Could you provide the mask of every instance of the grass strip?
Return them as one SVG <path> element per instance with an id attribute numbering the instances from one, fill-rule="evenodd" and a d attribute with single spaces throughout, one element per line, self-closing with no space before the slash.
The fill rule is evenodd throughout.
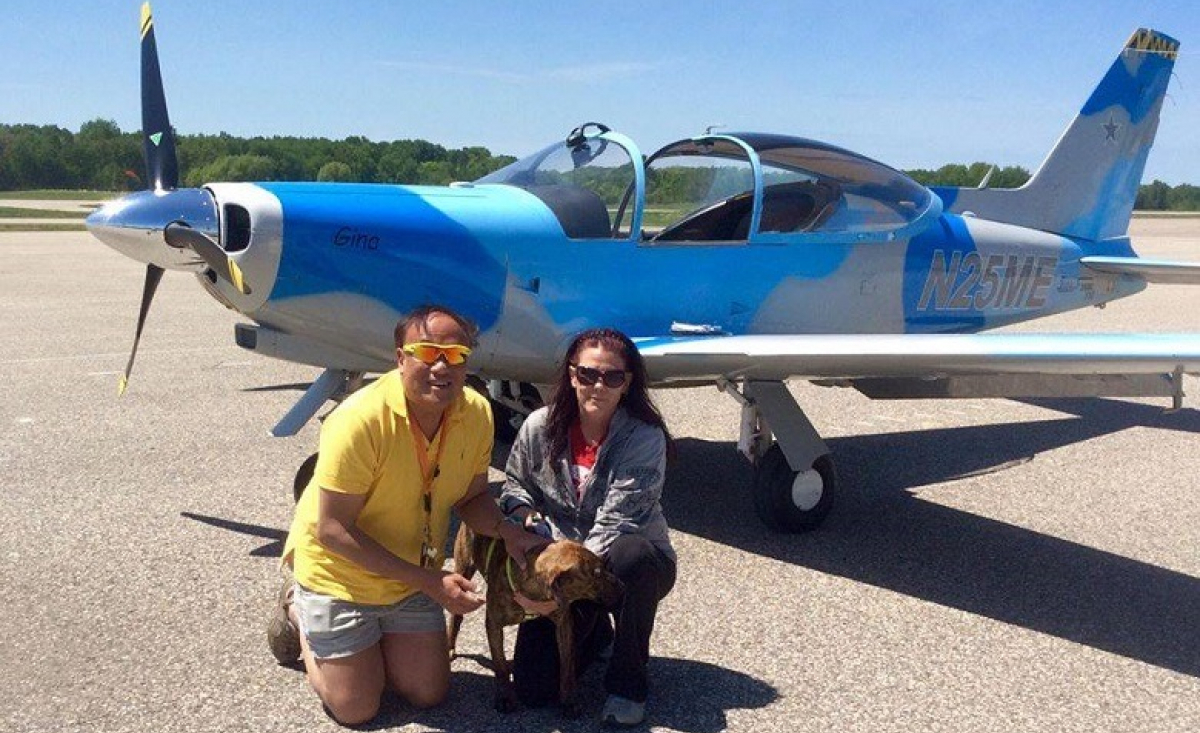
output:
<path id="1" fill-rule="evenodd" d="M 22 223 L 4 223 L 0 222 L 0 232 L 32 232 L 77 231 L 82 232 L 87 230 L 83 223 L 30 223 L 26 224 Z"/>
<path id="2" fill-rule="evenodd" d="M 0 200 L 78 200 L 82 201 L 95 200 L 102 201 L 117 198 L 124 194 L 117 192 L 86 190 L 44 190 L 0 191 Z"/>
<path id="3" fill-rule="evenodd" d="M 0 206 L 0 219 L 17 219 L 28 218 L 45 219 L 49 218 L 58 219 L 83 219 L 91 212 L 87 211 L 71 211 L 36 209 L 18 207 Z"/>

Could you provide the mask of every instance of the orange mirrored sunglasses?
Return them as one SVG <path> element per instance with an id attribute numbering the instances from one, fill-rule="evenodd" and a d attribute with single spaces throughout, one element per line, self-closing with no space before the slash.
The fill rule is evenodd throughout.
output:
<path id="1" fill-rule="evenodd" d="M 444 359 L 450 366 L 456 366 L 464 364 L 471 353 L 471 348 L 460 344 L 440 344 L 428 342 L 415 342 L 402 346 L 402 351 L 425 364 L 431 366 L 437 363 L 438 359 Z"/>

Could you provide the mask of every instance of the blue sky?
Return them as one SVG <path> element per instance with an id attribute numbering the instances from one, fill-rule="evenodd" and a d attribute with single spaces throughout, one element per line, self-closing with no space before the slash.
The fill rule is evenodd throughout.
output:
<path id="1" fill-rule="evenodd" d="M 540 148 L 584 121 L 598 120 L 628 134 L 647 152 L 712 125 L 802 135 L 838 144 L 904 169 L 978 160 L 1036 168 L 1137 26 L 1163 30 L 1183 43 L 1145 180 L 1200 184 L 1200 12 L 1194 0 L 957 1 L 685 3 L 679 2 L 410 2 L 378 0 L 270 3 L 224 0 L 159 0 L 153 6 L 171 120 L 179 132 L 342 137 L 359 134 L 375 140 L 422 138 L 450 147 L 476 145 L 519 156 Z M 109 118 L 128 131 L 139 127 L 137 2 L 109 0 L 6 0 L 0 40 L 0 121 L 56 124 L 75 130 L 88 119 Z"/>

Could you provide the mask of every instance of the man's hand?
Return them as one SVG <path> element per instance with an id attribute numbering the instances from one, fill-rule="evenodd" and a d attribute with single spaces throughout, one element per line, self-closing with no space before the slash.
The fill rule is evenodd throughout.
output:
<path id="1" fill-rule="evenodd" d="M 485 598 L 479 593 L 476 585 L 460 574 L 448 572 L 434 571 L 436 577 L 432 578 L 427 588 L 423 589 L 432 599 L 452 614 L 463 615 L 475 611 L 484 604 Z"/>
<path id="2" fill-rule="evenodd" d="M 515 563 L 524 571 L 526 564 L 526 553 L 533 549 L 549 544 L 549 540 L 541 536 L 525 530 L 518 526 L 509 522 L 503 522 L 500 526 L 500 536 L 504 541 L 506 550 Z"/>
<path id="3" fill-rule="evenodd" d="M 514 599 L 527 614 L 539 616 L 548 616 L 554 612 L 558 607 L 554 600 L 540 601 L 536 601 L 525 596 L 518 591 L 514 591 Z"/>

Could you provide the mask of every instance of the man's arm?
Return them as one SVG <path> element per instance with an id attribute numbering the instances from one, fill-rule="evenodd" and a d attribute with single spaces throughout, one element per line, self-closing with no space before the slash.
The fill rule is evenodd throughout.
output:
<path id="1" fill-rule="evenodd" d="M 357 525 L 357 519 L 366 501 L 366 496 L 320 489 L 316 536 L 321 545 L 372 572 L 404 583 L 423 592 L 452 613 L 463 614 L 476 610 L 484 602 L 475 585 L 460 575 L 423 567 L 408 562 L 396 556 L 360 529 Z"/>
<path id="2" fill-rule="evenodd" d="M 466 494 L 455 506 L 458 515 L 467 526 L 478 535 L 502 538 L 509 554 L 523 570 L 526 564 L 525 555 L 529 550 L 548 543 L 545 539 L 522 528 L 519 523 L 508 522 L 489 493 L 486 474 L 478 474 L 473 479 Z"/>

